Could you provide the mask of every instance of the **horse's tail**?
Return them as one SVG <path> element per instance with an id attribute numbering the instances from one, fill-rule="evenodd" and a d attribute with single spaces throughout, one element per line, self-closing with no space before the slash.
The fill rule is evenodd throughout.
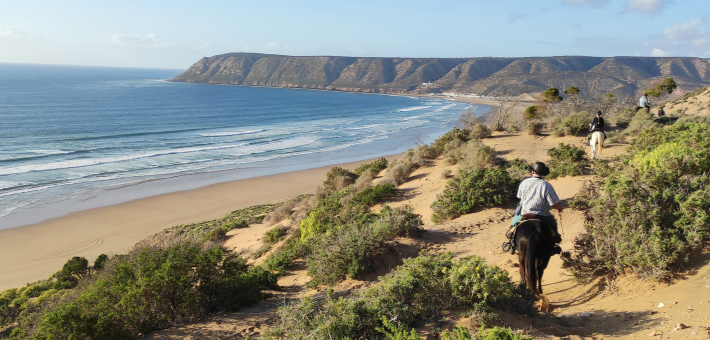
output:
<path id="1" fill-rule="evenodd" d="M 535 295 L 539 295 L 537 283 L 538 278 L 537 277 L 538 273 L 537 272 L 536 257 L 541 240 L 539 233 L 533 232 L 529 237 L 528 243 L 525 256 L 525 277 L 524 279 L 528 287 Z"/>

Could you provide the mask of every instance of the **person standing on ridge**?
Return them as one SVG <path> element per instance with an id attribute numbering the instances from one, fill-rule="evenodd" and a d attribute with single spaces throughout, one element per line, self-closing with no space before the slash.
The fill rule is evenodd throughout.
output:
<path id="1" fill-rule="evenodd" d="M 647 108 L 649 113 L 651 108 L 650 103 L 649 103 L 647 94 L 644 93 L 642 97 L 640 98 L 639 103 L 639 107 L 636 108 L 635 113 L 637 113 L 639 109 L 646 108 Z"/>

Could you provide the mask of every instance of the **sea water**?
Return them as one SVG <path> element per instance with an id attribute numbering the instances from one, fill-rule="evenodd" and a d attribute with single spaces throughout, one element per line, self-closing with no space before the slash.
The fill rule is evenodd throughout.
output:
<path id="1" fill-rule="evenodd" d="M 136 195 L 143 196 L 193 188 L 217 182 L 358 160 L 403 152 L 419 143 L 429 143 L 455 125 L 457 119 L 464 110 L 475 109 L 481 114 L 486 108 L 441 99 L 288 89 L 179 83 L 165 81 L 179 74 L 180 70 L 112 68 L 18 64 L 0 64 L 0 229 L 31 223 L 78 209 L 79 203 L 99 194 L 176 177 L 191 178 L 180 182 L 174 181 Z M 61 201 L 66 205 L 52 214 L 45 213 Z M 20 213 L 33 218 L 11 219 L 11 215 Z M 99 206 L 119 201 L 104 200 Z"/>

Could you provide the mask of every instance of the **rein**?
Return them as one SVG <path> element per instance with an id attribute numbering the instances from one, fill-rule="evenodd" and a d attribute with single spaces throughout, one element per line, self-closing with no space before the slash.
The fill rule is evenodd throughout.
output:
<path id="1" fill-rule="evenodd" d="M 561 210 L 558 210 L 558 224 L 562 232 L 562 236 L 566 238 L 562 223 L 562 217 Z"/>

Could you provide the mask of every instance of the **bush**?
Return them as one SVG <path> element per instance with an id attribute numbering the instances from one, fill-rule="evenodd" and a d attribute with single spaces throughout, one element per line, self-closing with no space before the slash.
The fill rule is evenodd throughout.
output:
<path id="1" fill-rule="evenodd" d="M 441 176 L 443 179 L 447 179 L 451 177 L 452 175 L 452 170 L 450 169 L 443 169 L 441 175 Z"/>
<path id="2" fill-rule="evenodd" d="M 364 163 L 354 170 L 354 174 L 358 175 L 359 176 L 363 174 L 366 170 L 372 170 L 378 173 L 383 170 L 387 168 L 388 164 L 388 160 L 382 157 L 381 157 L 371 163 Z"/>
<path id="3" fill-rule="evenodd" d="M 491 206 L 503 204 L 513 198 L 516 189 L 519 181 L 511 178 L 506 170 L 502 169 L 488 168 L 468 170 L 460 170 L 457 176 L 448 182 L 444 191 L 438 195 L 436 200 L 432 205 L 433 212 L 432 219 L 435 223 L 454 218 L 473 211 L 476 207 L 483 206 Z"/>
<path id="4" fill-rule="evenodd" d="M 374 223 L 362 226 L 343 227 L 325 235 L 317 241 L 310 256 L 306 260 L 309 274 L 312 278 L 311 285 L 334 284 L 343 279 L 346 274 L 353 278 L 357 278 L 359 273 L 367 272 L 372 259 L 386 252 L 386 242 L 391 241 L 394 237 L 405 235 L 419 228 L 422 223 L 420 216 L 413 214 L 411 210 L 402 208 L 392 209 L 385 206 L 377 219 Z"/>
<path id="5" fill-rule="evenodd" d="M 567 133 L 566 129 L 564 127 L 558 126 L 551 131 L 551 135 L 554 137 L 564 137 Z"/>
<path id="6" fill-rule="evenodd" d="M 351 297 L 334 297 L 328 293 L 321 301 L 309 297 L 279 309 L 280 324 L 270 335 L 284 339 L 323 338 L 354 339 L 382 339 L 385 335 L 381 331 L 384 325 L 382 319 L 393 320 L 391 326 L 403 330 L 414 322 L 439 315 L 441 311 L 461 305 L 467 306 L 483 303 L 503 302 L 515 297 L 515 286 L 511 283 L 507 272 L 495 266 L 488 266 L 478 257 L 465 257 L 458 262 L 454 261 L 451 253 L 435 256 L 422 255 L 416 258 L 405 259 L 403 264 L 381 278 L 379 282 L 354 293 Z M 458 274 L 460 270 L 466 272 L 475 272 L 476 276 L 463 276 Z M 389 333 L 403 335 L 389 326 L 385 326 Z M 483 292 L 480 287 L 490 290 Z M 474 263 L 478 267 L 471 267 Z"/>
<path id="7" fill-rule="evenodd" d="M 432 145 L 433 150 L 435 156 L 431 158 L 435 158 L 442 154 L 443 154 L 445 146 L 449 143 L 455 140 L 459 140 L 463 142 L 467 142 L 472 139 L 471 135 L 471 131 L 467 129 L 463 129 L 453 128 L 452 130 L 446 133 L 437 139 Z"/>
<path id="8" fill-rule="evenodd" d="M 489 129 L 486 125 L 480 124 L 478 124 L 471 128 L 471 131 L 469 137 L 472 139 L 482 139 L 490 137 L 492 134 L 490 127 Z"/>
<path id="9" fill-rule="evenodd" d="M 149 248 L 137 249 L 127 256 L 113 257 L 99 274 L 81 283 L 72 293 L 66 295 L 34 318 L 21 323 L 19 333 L 25 333 L 27 337 L 38 339 L 118 339 L 133 338 L 147 332 L 180 323 L 198 320 L 207 314 L 218 311 L 232 311 L 244 305 L 257 301 L 263 297 L 259 283 L 249 272 L 244 259 L 228 252 L 219 246 L 188 242 L 166 248 Z"/>
<path id="10" fill-rule="evenodd" d="M 667 129 L 653 128 L 641 132 L 628 149 L 629 155 L 612 162 L 609 166 L 613 171 L 606 171 L 598 186 L 590 196 L 595 198 L 587 201 L 587 216 L 586 233 L 575 240 L 575 253 L 565 257 L 565 265 L 581 280 L 605 275 L 612 276 L 619 275 L 629 268 L 641 276 L 656 280 L 668 277 L 672 268 L 687 261 L 687 252 L 699 248 L 710 236 L 710 177 L 707 173 L 710 150 L 710 126 L 698 124 L 676 124 Z"/>
<path id="11" fill-rule="evenodd" d="M 384 181 L 390 182 L 396 185 L 400 185 L 406 182 L 409 177 L 415 168 L 407 163 L 396 163 L 390 168 L 384 178 Z"/>
<path id="12" fill-rule="evenodd" d="M 584 149 L 567 144 L 559 143 L 559 147 L 549 149 L 548 154 L 551 158 L 549 164 L 550 169 L 549 179 L 553 179 L 559 177 L 574 176 L 583 174 L 583 169 L 589 165 Z"/>
<path id="13" fill-rule="evenodd" d="M 538 120 L 541 118 L 540 115 L 540 111 L 542 111 L 538 108 L 539 107 L 534 105 L 532 106 L 527 107 L 524 113 L 524 118 L 528 120 Z"/>
<path id="14" fill-rule="evenodd" d="M 480 169 L 493 166 L 497 163 L 495 162 L 496 156 L 496 152 L 494 148 L 484 145 L 479 142 L 472 141 L 468 143 L 466 150 L 464 150 L 465 156 L 460 162 L 460 168 L 476 169 Z"/>
<path id="15" fill-rule="evenodd" d="M 525 125 L 525 131 L 530 135 L 539 135 L 544 127 L 544 123 L 540 122 L 527 122 Z"/>
<path id="16" fill-rule="evenodd" d="M 578 112 L 580 113 L 575 113 L 565 118 L 562 122 L 562 125 L 567 129 L 564 131 L 569 131 L 569 135 L 577 136 L 583 131 L 588 130 L 592 117 L 588 112 Z"/>

